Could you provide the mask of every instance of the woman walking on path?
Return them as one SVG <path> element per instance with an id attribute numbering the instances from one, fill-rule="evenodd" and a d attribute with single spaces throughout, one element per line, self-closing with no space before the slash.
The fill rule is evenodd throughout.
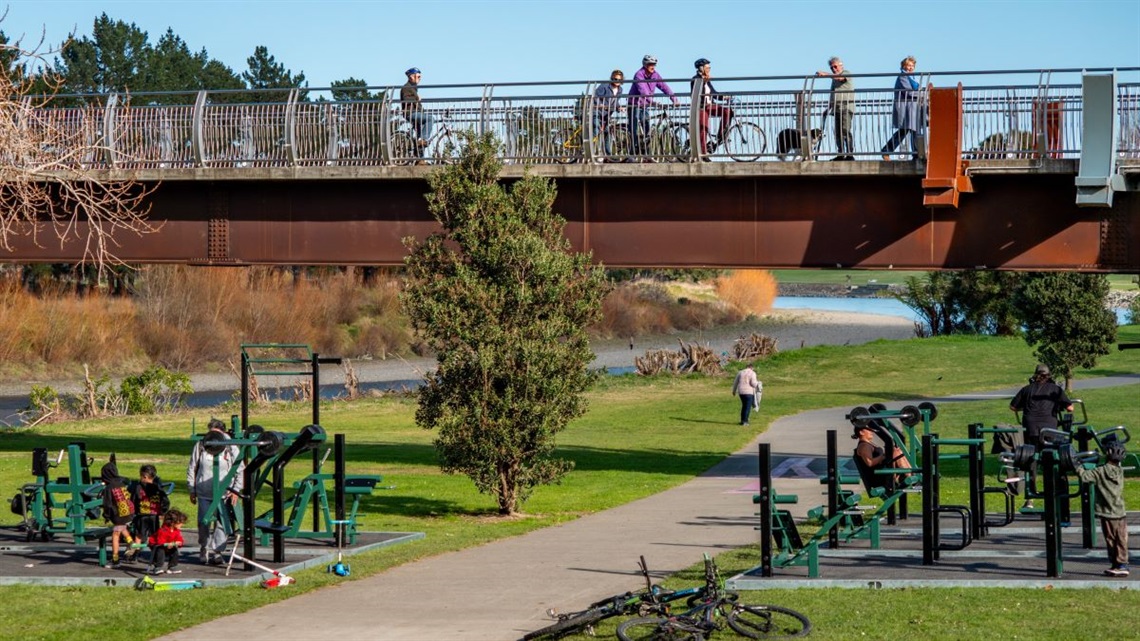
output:
<path id="1" fill-rule="evenodd" d="M 745 426 L 749 425 L 748 418 L 755 402 L 755 395 L 758 390 L 758 380 L 752 364 L 748 364 L 737 375 L 734 381 L 732 393 L 738 396 L 741 402 L 740 419 L 740 425 Z"/>

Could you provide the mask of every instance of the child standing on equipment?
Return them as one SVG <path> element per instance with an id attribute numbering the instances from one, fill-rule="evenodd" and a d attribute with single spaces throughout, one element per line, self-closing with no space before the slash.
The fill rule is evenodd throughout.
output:
<path id="1" fill-rule="evenodd" d="M 163 574 L 177 574 L 182 572 L 177 568 L 180 549 L 184 543 L 181 528 L 188 519 L 187 515 L 176 509 L 171 509 L 163 516 L 163 525 L 148 539 L 152 552 L 152 562 L 147 570 L 148 574 L 158 575 Z"/>
<path id="2" fill-rule="evenodd" d="M 1128 534 L 1123 489 L 1124 474 L 1121 464 L 1126 455 L 1124 445 L 1115 441 L 1105 447 L 1106 463 L 1091 470 L 1078 469 L 1077 474 L 1082 482 L 1094 484 L 1095 490 L 1095 504 L 1094 513 L 1100 519 L 1111 567 L 1103 573 L 1109 576 L 1124 577 L 1129 576 L 1128 559 Z"/>
<path id="3" fill-rule="evenodd" d="M 130 493 L 136 508 L 136 514 L 134 518 L 134 533 L 138 541 L 145 542 L 159 529 L 162 515 L 169 509 L 170 505 L 169 499 L 163 489 L 155 467 L 149 464 L 143 464 L 139 470 L 139 480 L 130 484 Z"/>
<path id="4" fill-rule="evenodd" d="M 138 551 L 130 547 L 133 542 L 133 538 L 128 530 L 128 525 L 132 520 L 134 513 L 134 507 L 128 490 L 123 483 L 123 478 L 119 475 L 116 464 L 112 461 L 104 465 L 101 470 L 101 479 L 104 484 L 103 495 L 103 517 L 112 524 L 112 556 L 109 568 L 117 570 L 120 566 L 120 538 L 127 547 L 126 560 L 131 563 Z"/>

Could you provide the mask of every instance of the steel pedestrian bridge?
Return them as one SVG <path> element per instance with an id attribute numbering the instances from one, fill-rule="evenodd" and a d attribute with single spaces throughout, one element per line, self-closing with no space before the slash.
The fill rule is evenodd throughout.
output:
<path id="1" fill-rule="evenodd" d="M 713 79 L 734 112 L 732 131 L 701 158 L 701 86 L 671 80 L 678 105 L 658 94 L 642 149 L 632 147 L 625 109 L 600 119 L 593 82 L 420 86 L 424 112 L 434 117 L 432 137 L 421 149 L 401 109 L 398 87 L 328 90 L 312 89 L 60 96 L 32 110 L 23 126 L 43 141 L 39 148 L 103 179 L 131 179 L 157 186 L 149 198 L 151 220 L 163 223 L 158 232 L 137 237 L 119 234 L 115 255 L 124 261 L 205 264 L 399 264 L 406 252 L 400 238 L 429 234 L 437 228 L 423 200 L 428 172 L 453 159 L 464 143 L 459 131 L 495 134 L 508 181 L 528 171 L 558 180 L 557 210 L 568 220 L 567 233 L 573 244 L 609 266 L 670 266 L 941 269 L 958 268 L 1140 272 L 1140 68 L 924 74 L 916 97 L 923 121 L 914 150 L 881 151 L 893 134 L 894 74 L 856 75 L 853 161 L 835 162 L 835 132 L 828 108 L 830 80 L 811 76 Z M 19 236 L 0 262 L 79 261 L 82 243 L 44 244 Z M 795 139 L 819 142 L 787 149 Z"/>

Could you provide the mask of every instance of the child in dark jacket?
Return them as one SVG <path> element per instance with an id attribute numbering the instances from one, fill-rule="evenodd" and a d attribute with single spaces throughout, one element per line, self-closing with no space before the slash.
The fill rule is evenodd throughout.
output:
<path id="1" fill-rule="evenodd" d="M 161 486 L 161 481 L 158 477 L 156 468 L 149 464 L 145 464 L 140 467 L 138 480 L 131 483 L 129 487 L 131 496 L 135 506 L 136 512 L 134 519 L 134 533 L 138 541 L 145 542 L 157 531 L 160 525 L 162 516 L 170 507 L 169 499 Z"/>
<path id="2" fill-rule="evenodd" d="M 101 479 L 104 485 L 103 494 L 103 517 L 112 524 L 111 540 L 112 544 L 112 556 L 109 568 L 117 570 L 120 566 L 120 539 L 127 546 L 126 561 L 133 561 L 137 550 L 130 548 L 133 540 L 127 526 L 132 522 L 135 510 L 128 490 L 119 474 L 115 462 L 109 462 L 101 468 Z"/>
<path id="3" fill-rule="evenodd" d="M 178 509 L 171 509 L 163 516 L 163 525 L 148 539 L 152 552 L 152 562 L 146 571 L 150 574 L 177 574 L 182 571 L 177 568 L 180 550 L 184 543 L 181 529 L 188 517 Z"/>

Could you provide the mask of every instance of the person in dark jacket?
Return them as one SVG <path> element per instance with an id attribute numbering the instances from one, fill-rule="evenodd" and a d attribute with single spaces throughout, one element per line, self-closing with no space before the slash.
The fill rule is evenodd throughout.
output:
<path id="1" fill-rule="evenodd" d="M 721 123 L 718 133 L 719 140 L 724 140 L 730 126 L 734 114 L 732 108 L 728 104 L 728 97 L 717 93 L 711 82 L 711 62 L 705 58 L 700 58 L 694 62 L 696 73 L 691 81 L 691 89 L 695 88 L 696 83 L 700 80 L 702 84 L 702 93 L 700 99 L 699 132 L 700 154 L 703 161 L 711 160 L 707 157 L 707 147 L 709 128 L 709 123 L 712 117 L 720 117 Z"/>
<path id="2" fill-rule="evenodd" d="M 162 487 L 162 481 L 158 478 L 156 468 L 149 464 L 145 464 L 140 467 L 138 480 L 133 482 L 129 485 L 130 495 L 134 504 L 136 513 L 134 519 L 134 535 L 140 543 L 147 541 L 152 534 L 158 530 L 162 516 L 170 507 L 169 499 Z"/>
<path id="3" fill-rule="evenodd" d="M 593 117 L 593 135 L 602 140 L 606 160 L 610 161 L 613 154 L 613 142 L 609 127 L 610 121 L 615 111 L 622 111 L 626 109 L 620 103 L 623 91 L 622 86 L 624 79 L 624 74 L 620 69 L 616 69 L 611 72 L 609 84 L 600 84 L 594 92 Z"/>
<path id="4" fill-rule="evenodd" d="M 1052 380 L 1048 366 L 1042 364 L 1038 364 L 1033 375 L 1026 386 L 1022 387 L 1011 401 L 1010 410 L 1021 413 L 1021 424 L 1024 429 L 1024 442 L 1035 447 L 1039 452 L 1042 446 L 1040 435 L 1043 428 L 1056 429 L 1058 425 L 1058 418 L 1062 411 L 1072 411 L 1073 407 L 1064 390 Z M 1036 463 L 1030 468 L 1030 484 L 1032 491 L 1036 492 Z M 1033 508 L 1032 500 L 1027 500 L 1024 507 Z"/>
<path id="5" fill-rule="evenodd" d="M 420 147 L 426 147 L 427 141 L 431 136 L 433 125 L 432 115 L 424 111 L 418 92 L 418 86 L 422 77 L 422 73 L 420 69 L 413 67 L 405 71 L 408 82 L 401 88 L 400 97 L 401 108 L 404 116 L 412 126 L 417 138 Z"/>
<path id="6" fill-rule="evenodd" d="M 126 560 L 132 562 L 137 551 L 130 547 L 134 541 L 128 529 L 128 525 L 132 522 L 135 511 L 129 492 L 120 475 L 114 462 L 109 462 L 101 468 L 101 479 L 104 485 L 103 492 L 103 517 L 112 524 L 112 532 L 111 536 L 112 554 L 111 562 L 108 567 L 115 569 L 120 568 L 120 540 L 127 546 Z"/>

